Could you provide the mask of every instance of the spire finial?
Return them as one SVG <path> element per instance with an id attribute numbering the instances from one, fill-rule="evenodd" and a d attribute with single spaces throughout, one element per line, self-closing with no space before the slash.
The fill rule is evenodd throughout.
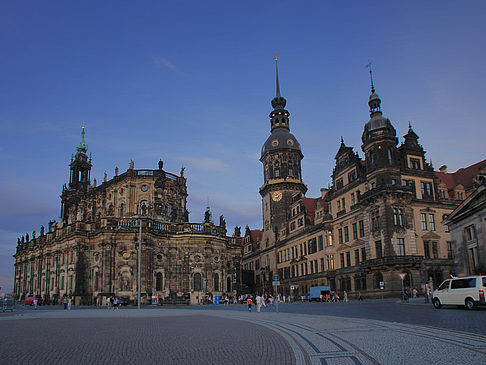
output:
<path id="1" fill-rule="evenodd" d="M 278 97 L 282 96 L 280 94 L 279 80 L 278 75 L 278 62 L 277 53 L 275 53 L 275 57 L 274 57 L 276 64 L 276 96 Z"/>
<path id="2" fill-rule="evenodd" d="M 343 136 L 341 136 L 341 143 L 343 146 L 344 143 Z"/>
<path id="3" fill-rule="evenodd" d="M 87 151 L 88 147 L 85 141 L 85 126 L 83 121 L 82 130 L 82 136 L 81 140 L 76 147 L 78 153 L 84 153 L 84 155 Z"/>
<path id="4" fill-rule="evenodd" d="M 375 90 L 373 82 L 372 73 L 372 62 L 370 61 L 365 67 L 369 69 L 371 85 L 371 92 L 374 93 L 375 93 Z"/>
<path id="5" fill-rule="evenodd" d="M 411 130 L 412 129 L 410 119 L 408 125 L 409 123 L 409 130 Z"/>

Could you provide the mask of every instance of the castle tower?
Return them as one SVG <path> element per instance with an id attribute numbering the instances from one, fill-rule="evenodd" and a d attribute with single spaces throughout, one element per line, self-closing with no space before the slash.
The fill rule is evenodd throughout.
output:
<path id="1" fill-rule="evenodd" d="M 384 184 L 389 184 L 392 179 L 398 180 L 399 176 L 398 171 L 399 169 L 397 148 L 398 140 L 395 129 L 388 118 L 383 117 L 381 109 L 381 100 L 375 90 L 373 82 L 371 66 L 369 68 L 371 84 L 371 94 L 369 98 L 368 104 L 370 108 L 370 119 L 365 125 L 362 137 L 362 149 L 364 153 L 366 162 L 366 170 L 368 178 L 376 178 L 376 186 L 380 186 Z M 397 171 L 394 174 L 393 170 Z"/>
<path id="2" fill-rule="evenodd" d="M 263 228 L 264 232 L 278 232 L 281 228 L 282 224 L 288 220 L 289 208 L 292 203 L 295 196 L 301 197 L 307 190 L 306 185 L 302 182 L 301 167 L 301 162 L 303 155 L 301 151 L 301 147 L 296 138 L 290 133 L 289 122 L 290 113 L 285 109 L 286 103 L 286 99 L 281 96 L 279 82 L 277 60 L 275 56 L 276 68 L 276 95 L 271 102 L 273 109 L 269 116 L 271 125 L 271 133 L 262 148 L 260 161 L 262 162 L 264 170 L 264 183 L 260 190 L 260 195 L 262 196 Z"/>

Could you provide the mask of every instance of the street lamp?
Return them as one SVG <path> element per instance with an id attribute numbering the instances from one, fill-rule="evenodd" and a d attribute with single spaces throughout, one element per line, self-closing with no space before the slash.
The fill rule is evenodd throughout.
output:
<path id="1" fill-rule="evenodd" d="M 141 308 L 141 264 L 142 244 L 142 217 L 144 213 L 144 212 L 148 212 L 148 209 L 152 206 L 148 204 L 145 204 L 140 206 L 139 227 L 139 232 L 138 253 L 138 281 L 137 300 L 137 304 L 139 311 Z"/>

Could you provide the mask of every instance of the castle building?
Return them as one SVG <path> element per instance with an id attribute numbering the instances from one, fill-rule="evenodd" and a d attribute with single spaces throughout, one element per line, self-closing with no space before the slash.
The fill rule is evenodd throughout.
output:
<path id="1" fill-rule="evenodd" d="M 403 287 L 421 289 L 426 284 L 437 285 L 446 277 L 455 272 L 453 261 L 453 247 L 448 227 L 441 223 L 469 194 L 475 174 L 461 174 L 462 180 L 447 173 L 443 168 L 437 173 L 426 159 L 424 150 L 418 141 L 419 137 L 409 124 L 408 131 L 399 146 L 396 131 L 390 120 L 382 115 L 380 96 L 376 93 L 370 68 L 371 94 L 369 98 L 370 118 L 364 125 L 361 148 L 364 155 L 363 159 L 341 140 L 332 174 L 332 188 L 322 190 L 319 198 L 305 198 L 306 187 L 301 180 L 300 162 L 303 157 L 300 146 L 289 132 L 288 111 L 284 109 L 286 101 L 280 95 L 277 72 L 277 95 L 272 101 L 271 134 L 263 146 L 261 161 L 264 165 L 264 185 L 259 189 L 262 196 L 263 232 L 256 241 L 253 230 L 248 229 L 244 240 L 243 269 L 254 271 L 255 291 L 274 291 L 293 296 L 308 295 L 310 286 L 327 285 L 331 290 L 356 296 L 360 293 L 365 297 L 397 296 L 402 288 L 402 280 L 399 274 L 404 274 Z M 280 278 L 280 286 L 274 289 L 270 281 L 275 274 Z"/>
<path id="2" fill-rule="evenodd" d="M 88 149 L 83 126 L 82 138 L 71 161 L 69 183 L 63 186 L 61 197 L 61 214 L 58 222 L 50 221 L 47 231 L 42 226 L 37 236 L 35 230 L 30 238 L 28 234 L 18 240 L 15 259 L 14 295 L 19 299 L 27 295 L 40 295 L 48 302 L 56 302 L 64 296 L 73 296 L 78 304 L 91 304 L 99 297 L 103 299 L 110 295 L 116 295 L 134 303 L 137 298 L 138 249 L 141 236 L 141 295 L 143 303 L 148 303 L 153 297 L 164 303 L 199 303 L 208 295 L 235 295 L 239 285 L 241 248 L 240 238 L 227 237 L 225 223 L 222 215 L 219 227 L 210 222 L 189 224 L 186 206 L 187 197 L 186 180 L 183 168 L 178 176 L 163 169 L 163 162 L 159 161 L 157 169 L 135 170 L 133 160 L 128 170 L 120 175 L 115 168 L 115 176 L 108 181 L 106 173 L 102 184 L 91 183 L 90 173 L 92 165 L 91 157 L 86 154 Z"/>

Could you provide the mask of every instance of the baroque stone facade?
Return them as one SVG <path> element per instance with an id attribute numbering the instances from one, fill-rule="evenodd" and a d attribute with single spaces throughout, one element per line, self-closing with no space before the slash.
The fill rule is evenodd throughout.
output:
<path id="1" fill-rule="evenodd" d="M 211 223 L 189 223 L 186 205 L 187 191 L 184 170 L 178 175 L 164 171 L 162 160 L 155 170 L 135 170 L 133 160 L 128 170 L 119 175 L 116 167 L 114 177 L 108 181 L 105 175 L 102 185 L 90 184 L 91 158 L 86 155 L 87 147 L 83 127 L 82 139 L 70 164 L 70 181 L 63 188 L 61 196 L 61 216 L 58 222 L 51 221 L 46 232 L 42 226 L 38 237 L 35 232 L 19 239 L 15 256 L 15 271 L 14 294 L 18 299 L 28 295 L 39 295 L 49 302 L 55 302 L 64 296 L 74 296 L 79 304 L 93 303 L 97 297 L 104 298 L 113 294 L 132 302 L 137 300 L 138 247 L 141 227 L 141 295 L 143 303 L 148 303 L 156 295 L 163 303 L 198 303 L 207 295 L 234 295 L 239 288 L 241 247 L 239 238 L 226 236 L 225 222 L 222 216 L 218 227 Z"/>
<path id="2" fill-rule="evenodd" d="M 244 270 L 252 271 L 255 282 L 255 290 L 260 291 L 263 285 L 266 291 L 273 291 L 272 278 L 276 273 L 280 279 L 279 292 L 288 295 L 308 295 L 310 286 L 325 285 L 336 291 L 356 297 L 360 293 L 365 297 L 398 296 L 401 290 L 402 282 L 398 274 L 405 272 L 404 287 L 421 289 L 425 283 L 437 285 L 454 270 L 452 256 L 453 252 L 450 234 L 442 222 L 468 194 L 464 186 L 450 186 L 446 183 L 453 180 L 446 171 L 436 172 L 426 159 L 424 149 L 418 142 L 419 138 L 410 125 L 401 145 L 399 145 L 395 129 L 389 119 L 384 117 L 381 110 L 381 101 L 372 82 L 369 100 L 370 120 L 363 126 L 362 143 L 363 159 L 341 140 L 332 175 L 332 186 L 328 189 L 321 189 L 321 197 L 307 199 L 300 173 L 301 150 L 290 151 L 288 145 L 275 143 L 269 155 L 268 145 L 273 139 L 275 124 L 272 118 L 272 133 L 263 148 L 261 161 L 264 166 L 265 181 L 261 189 L 263 218 L 263 231 L 248 229 L 245 236 L 242 265 Z M 272 177 L 269 159 L 293 153 L 299 163 L 298 181 L 284 172 L 284 176 Z M 275 108 L 276 100 L 281 100 L 277 73 L 277 95 L 271 104 L 275 109 L 271 116 L 281 111 L 287 117 L 289 112 Z M 278 209 L 270 209 L 276 198 L 280 203 Z M 284 127 L 288 130 L 288 119 L 284 119 Z"/>

